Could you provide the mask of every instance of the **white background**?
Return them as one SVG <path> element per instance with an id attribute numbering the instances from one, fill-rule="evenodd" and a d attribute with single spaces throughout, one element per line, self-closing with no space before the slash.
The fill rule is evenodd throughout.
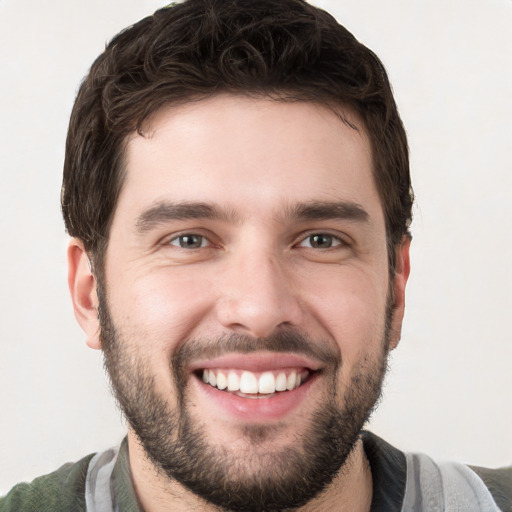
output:
<path id="1" fill-rule="evenodd" d="M 402 449 L 426 452 L 436 457 L 492 466 L 512 463 L 512 339 L 510 323 L 512 308 L 512 139 L 511 135 L 512 49 L 512 0 L 325 0 L 316 2 L 331 11 L 354 34 L 381 57 L 387 67 L 410 139 L 413 177 L 417 199 L 413 228 L 412 271 L 402 343 L 394 354 L 383 401 L 370 428 Z M 61 464 L 117 443 L 125 430 L 102 371 L 101 354 L 88 349 L 74 319 L 67 290 L 65 257 L 66 239 L 59 209 L 59 194 L 67 120 L 79 82 L 98 53 L 116 32 L 166 3 L 155 0 L 46 0 L 0 0 L 0 460 L 0 495 L 15 483 L 55 469 Z"/>

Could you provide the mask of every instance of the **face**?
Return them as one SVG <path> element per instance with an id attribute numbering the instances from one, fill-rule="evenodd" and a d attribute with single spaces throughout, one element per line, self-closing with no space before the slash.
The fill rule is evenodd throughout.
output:
<path id="1" fill-rule="evenodd" d="M 113 219 L 105 264 L 105 282 L 98 285 L 101 335 L 92 345 L 102 343 L 114 390 L 133 430 L 156 468 L 210 502 L 236 510 L 251 502 L 257 511 L 302 505 L 328 485 L 345 461 L 379 395 L 388 350 L 397 344 L 403 310 L 403 290 L 407 276 L 407 246 L 400 249 L 396 276 L 390 280 L 383 210 L 373 181 L 370 145 L 358 119 L 347 111 L 341 114 L 361 129 L 355 130 L 329 109 L 310 103 L 290 103 L 225 95 L 161 111 L 149 122 L 145 136 L 134 135 L 126 145 L 126 178 Z"/>

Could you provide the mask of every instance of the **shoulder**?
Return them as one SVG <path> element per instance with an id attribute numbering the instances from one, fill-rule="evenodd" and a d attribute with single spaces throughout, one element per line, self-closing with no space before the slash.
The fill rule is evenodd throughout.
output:
<path id="1" fill-rule="evenodd" d="M 68 463 L 52 473 L 37 478 L 30 483 L 19 483 L 4 497 L 0 498 L 0 512 L 56 512 L 73 510 L 77 512 L 85 511 L 85 485 L 89 463 L 94 454 L 90 454 L 76 463 Z"/>
<path id="2" fill-rule="evenodd" d="M 444 510 L 467 512 L 496 512 L 500 511 L 511 512 L 512 507 L 509 469 L 493 470 L 482 468 L 474 468 L 455 462 L 436 461 L 424 454 L 407 453 L 407 480 L 404 504 L 404 510 L 423 510 L 428 504 L 435 503 Z"/>
<path id="3" fill-rule="evenodd" d="M 500 509 L 507 512 L 512 511 L 512 466 L 496 469 L 492 469 L 480 467 L 469 466 L 479 477 L 482 480 L 489 490 Z"/>
<path id="4" fill-rule="evenodd" d="M 365 452 L 371 467 L 374 491 L 371 512 L 387 512 L 391 510 L 415 510 L 419 511 L 435 509 L 465 512 L 482 511 L 495 511 L 512 512 L 512 467 L 497 469 L 469 466 L 457 463 L 437 461 L 426 455 L 417 453 L 405 453 L 393 447 L 377 436 L 369 432 L 363 432 L 362 436 Z"/>

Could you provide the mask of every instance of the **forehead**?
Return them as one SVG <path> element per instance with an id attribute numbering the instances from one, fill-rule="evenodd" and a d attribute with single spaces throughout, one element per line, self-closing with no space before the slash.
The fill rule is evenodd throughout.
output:
<path id="1" fill-rule="evenodd" d="M 345 110 L 339 112 L 311 102 L 289 102 L 230 95 L 218 96 L 176 107 L 163 108 L 149 120 L 144 135 L 133 134 L 127 142 L 125 156 L 125 180 L 114 219 L 119 214 L 133 214 L 158 201 L 219 203 L 236 211 L 237 215 L 261 215 L 280 208 L 293 208 L 294 203 L 313 201 L 339 201 L 364 202 L 376 217 L 382 214 L 372 174 L 372 159 L 370 145 L 361 121 L 352 112 Z"/>

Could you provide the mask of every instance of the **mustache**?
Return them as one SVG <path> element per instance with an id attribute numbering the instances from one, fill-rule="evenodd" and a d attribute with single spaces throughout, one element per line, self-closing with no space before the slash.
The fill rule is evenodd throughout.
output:
<path id="1" fill-rule="evenodd" d="M 181 344 L 171 359 L 173 367 L 183 369 L 189 362 L 199 359 L 211 359 L 232 353 L 248 354 L 260 351 L 278 352 L 289 352 L 303 355 L 316 360 L 327 366 L 336 366 L 341 364 L 341 353 L 338 347 L 334 347 L 326 341 L 313 341 L 309 336 L 293 330 L 278 331 L 267 337 L 256 338 L 236 333 L 225 334 L 213 339 L 191 339 Z"/>

